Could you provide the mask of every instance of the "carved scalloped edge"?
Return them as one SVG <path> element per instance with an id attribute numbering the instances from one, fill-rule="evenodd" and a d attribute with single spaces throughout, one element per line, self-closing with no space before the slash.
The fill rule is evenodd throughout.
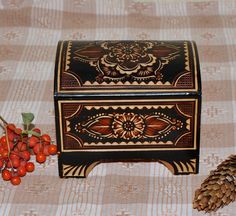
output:
<path id="1" fill-rule="evenodd" d="M 162 142 L 154 141 L 150 142 L 146 141 L 142 142 L 138 141 L 139 142 L 119 142 L 121 143 L 115 142 L 108 142 L 104 143 L 100 142 L 97 143 L 93 142 L 90 143 L 86 142 L 82 145 L 87 146 L 116 146 L 127 145 L 125 146 L 130 145 L 173 145 L 173 142 L 171 141 L 164 142 L 160 141 Z"/>
<path id="2" fill-rule="evenodd" d="M 67 47 L 66 56 L 65 71 L 69 70 L 69 66 L 71 58 L 71 51 L 72 43 L 73 42 L 69 41 Z"/>
<path id="3" fill-rule="evenodd" d="M 139 83 L 137 81 L 131 82 L 125 81 L 127 82 L 122 82 L 120 81 L 116 83 L 114 82 L 107 83 L 105 82 L 99 83 L 95 81 L 95 82 L 86 81 L 84 84 L 84 86 L 97 85 L 101 86 L 102 85 L 108 86 L 113 85 L 123 85 L 121 86 L 128 85 L 140 85 L 138 86 L 143 85 L 157 85 L 164 86 L 162 85 L 167 86 L 172 86 L 172 84 L 171 83 L 167 81 L 168 82 L 162 83 L 161 81 L 155 82 L 151 81 L 147 83 L 143 82 Z"/>
<path id="4" fill-rule="evenodd" d="M 186 71 L 190 71 L 189 58 L 189 52 L 187 42 L 184 42 L 184 48 L 185 62 L 185 69 Z"/>
<path id="5" fill-rule="evenodd" d="M 190 131 L 190 127 L 192 126 L 190 126 L 191 120 L 189 117 L 186 121 L 186 129 Z"/>
<path id="6" fill-rule="evenodd" d="M 164 109 L 166 108 L 170 109 L 174 107 L 176 105 L 164 105 L 148 106 L 141 106 L 143 107 L 135 106 L 129 106 L 125 105 L 121 106 L 123 105 L 115 106 L 86 106 L 88 105 L 84 106 L 84 108 L 86 108 L 88 110 L 94 109 L 98 110 L 102 108 L 106 110 L 108 110 L 110 108 L 115 109 L 113 110 L 119 109 L 119 108 L 124 110 L 125 109 L 128 107 L 128 108 L 132 110 L 134 109 L 138 109 L 142 110 L 143 108 L 152 109 L 156 109 L 160 108 Z"/>

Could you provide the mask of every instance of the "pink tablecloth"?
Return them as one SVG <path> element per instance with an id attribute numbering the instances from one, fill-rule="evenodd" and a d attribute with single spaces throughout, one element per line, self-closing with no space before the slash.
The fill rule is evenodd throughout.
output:
<path id="1" fill-rule="evenodd" d="M 0 0 L 0 113 L 10 122 L 16 122 L 19 126 L 21 122 L 20 112 L 32 111 L 36 114 L 35 123 L 45 131 L 55 136 L 53 96 L 53 79 L 54 61 L 57 41 L 61 39 L 97 40 L 102 39 L 150 39 L 161 40 L 192 39 L 197 42 L 200 56 L 203 86 L 200 174 L 187 176 L 173 176 L 165 167 L 157 163 L 121 163 L 101 164 L 92 171 L 87 179 L 59 179 L 57 169 L 57 157 L 51 157 L 45 165 L 37 165 L 35 172 L 22 179 L 22 184 L 16 188 L 0 179 L 0 215 L 43 216 L 67 215 L 72 216 L 152 216 L 166 216 L 203 215 L 192 209 L 192 200 L 195 190 L 210 171 L 227 156 L 235 152 L 236 132 L 236 0 L 209 1 L 145 0 L 93 0 Z M 230 216 L 235 215 L 236 205 L 232 204 L 212 215 L 223 216 Z"/>

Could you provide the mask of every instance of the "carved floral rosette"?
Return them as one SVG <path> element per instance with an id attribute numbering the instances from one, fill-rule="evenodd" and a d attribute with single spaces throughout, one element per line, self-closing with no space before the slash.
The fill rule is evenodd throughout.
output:
<path id="1" fill-rule="evenodd" d="M 134 139 L 143 139 L 152 138 L 159 139 L 164 136 L 168 134 L 172 131 L 178 130 L 183 127 L 183 123 L 179 120 L 169 118 L 169 117 L 162 113 L 156 113 L 149 115 L 135 114 L 131 112 L 126 113 L 116 114 L 103 114 L 96 116 L 94 116 L 90 119 L 84 123 L 80 124 L 80 123 L 77 124 L 78 132 L 81 133 L 87 133 L 97 139 L 108 138 L 129 140 Z"/>

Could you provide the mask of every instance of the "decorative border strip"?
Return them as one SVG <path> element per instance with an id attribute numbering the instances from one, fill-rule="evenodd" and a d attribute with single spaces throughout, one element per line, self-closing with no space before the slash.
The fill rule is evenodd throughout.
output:
<path id="1" fill-rule="evenodd" d="M 85 87 L 92 86 L 109 86 L 107 87 L 115 85 L 118 86 L 118 85 L 123 86 L 137 85 L 138 86 L 140 85 L 145 86 L 149 85 L 166 86 L 172 86 L 172 84 L 171 83 L 167 81 L 168 82 L 163 83 L 160 81 L 159 81 L 155 83 L 152 81 L 148 82 L 148 84 L 144 82 L 139 83 L 136 81 L 135 81 L 131 83 L 127 81 L 123 83 L 120 81 L 116 83 L 114 82 L 107 83 L 105 82 L 100 83 L 96 82 L 96 81 L 92 83 L 88 81 L 86 81 L 83 86 Z"/>
<path id="2" fill-rule="evenodd" d="M 145 108 L 150 109 L 154 108 L 155 109 L 162 108 L 162 109 L 166 108 L 170 109 L 174 107 L 174 105 L 145 105 Z M 101 106 L 91 106 L 85 105 L 84 108 L 86 108 L 88 110 L 95 109 L 97 110 L 101 108 Z M 120 106 L 112 106 L 112 107 L 114 110 L 119 109 L 126 109 L 127 107 L 128 106 L 122 105 L 118 105 Z M 140 108 L 135 105 L 134 106 L 130 105 L 132 106 L 129 106 L 129 109 L 143 109 L 141 108 Z M 102 106 L 103 109 L 106 110 L 110 108 L 110 106 Z"/>
<path id="3" fill-rule="evenodd" d="M 158 143 L 154 141 L 150 142 L 145 141 L 143 142 L 125 142 L 115 143 L 117 142 L 111 143 L 108 142 L 104 143 L 100 143 L 102 142 L 97 143 L 91 142 L 93 143 L 84 142 L 83 145 L 86 146 L 90 147 L 91 146 L 95 146 L 93 147 L 100 146 L 104 146 L 108 147 L 109 146 L 111 147 L 115 145 L 118 146 L 118 145 L 122 146 L 127 145 L 134 145 L 132 146 L 139 145 L 173 145 L 173 142 L 172 141 L 162 142 L 158 142 Z"/>

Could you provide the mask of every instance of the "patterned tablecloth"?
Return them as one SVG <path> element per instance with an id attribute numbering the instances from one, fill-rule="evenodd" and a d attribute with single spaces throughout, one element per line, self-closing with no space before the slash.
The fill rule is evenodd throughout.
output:
<path id="1" fill-rule="evenodd" d="M 16 122 L 20 127 L 21 121 L 20 113 L 28 111 L 34 112 L 36 116 L 35 123 L 45 131 L 55 136 L 55 131 L 53 97 L 53 87 L 54 63 L 57 40 L 64 39 L 93 40 L 98 39 L 144 39 L 167 40 L 189 39 L 197 41 L 201 64 L 203 91 L 200 169 L 200 174 L 187 176 L 173 176 L 165 167 L 158 163 L 117 163 L 101 164 L 94 168 L 87 179 L 59 179 L 57 169 L 57 157 L 51 157 L 45 165 L 37 165 L 35 172 L 24 177 L 20 186 L 16 187 L 0 180 L 0 215 L 33 216 L 52 216 L 56 215 L 83 216 L 157 216 L 167 216 L 204 215 L 192 209 L 192 200 L 195 190 L 210 171 L 225 158 L 235 152 L 236 136 L 236 0 L 208 1 L 145 0 L 35 0 L 0 0 L 0 113 L 10 122 Z M 210 215 L 223 216 L 235 216 L 236 206 L 234 203 Z"/>

